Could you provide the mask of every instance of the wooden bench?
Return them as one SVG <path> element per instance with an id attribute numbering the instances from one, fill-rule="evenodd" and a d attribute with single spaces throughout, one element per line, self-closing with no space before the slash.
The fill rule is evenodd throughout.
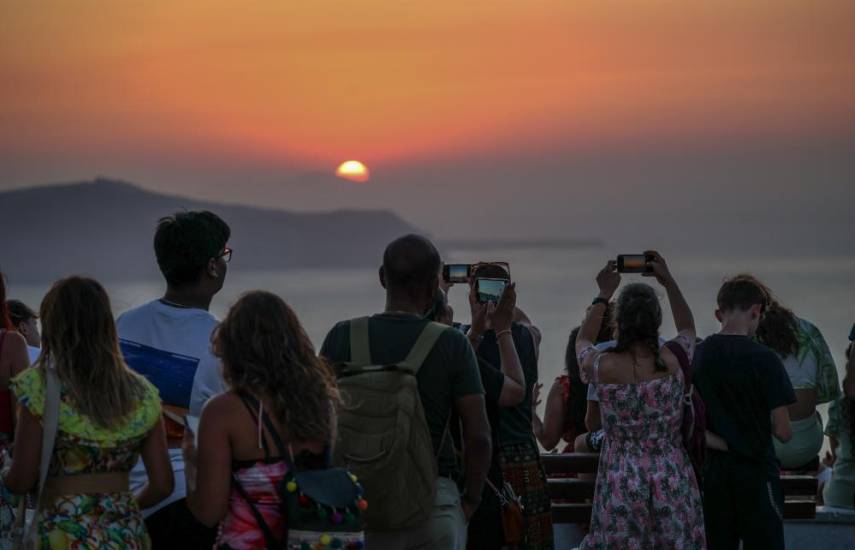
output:
<path id="1" fill-rule="evenodd" d="M 542 454 L 541 458 L 548 477 L 548 487 L 553 500 L 552 507 L 553 523 L 577 523 L 588 524 L 590 521 L 595 484 L 595 480 L 561 477 L 556 476 L 571 474 L 596 474 L 600 455 L 592 453 L 569 453 L 567 454 Z M 782 487 L 785 499 L 784 519 L 813 519 L 816 515 L 817 478 L 810 475 L 786 475 L 781 477 Z"/>

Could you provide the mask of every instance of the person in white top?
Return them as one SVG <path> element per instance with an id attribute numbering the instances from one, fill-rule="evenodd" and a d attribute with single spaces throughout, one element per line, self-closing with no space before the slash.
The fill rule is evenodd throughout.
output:
<path id="1" fill-rule="evenodd" d="M 128 365 L 142 374 L 158 388 L 163 403 L 172 465 L 175 476 L 175 489 L 170 497 L 155 507 L 143 511 L 153 547 L 197 548 L 212 547 L 216 533 L 195 520 L 187 507 L 183 460 L 180 449 L 183 433 L 182 418 L 188 414 L 198 417 L 207 399 L 225 391 L 219 362 L 211 351 L 211 337 L 218 320 L 208 311 L 212 299 L 223 287 L 232 250 L 227 245 L 230 234 L 229 226 L 215 214 L 207 211 L 189 211 L 161 218 L 153 241 L 158 264 L 167 284 L 164 296 L 119 315 L 117 325 L 122 351 Z M 132 489 L 145 483 L 145 469 L 138 463 L 131 473 Z"/>

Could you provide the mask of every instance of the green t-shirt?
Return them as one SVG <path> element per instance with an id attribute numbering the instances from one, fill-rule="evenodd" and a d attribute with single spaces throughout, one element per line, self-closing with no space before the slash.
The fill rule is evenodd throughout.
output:
<path id="1" fill-rule="evenodd" d="M 484 393 L 474 352 L 464 334 L 450 327 L 440 337 L 418 372 L 417 381 L 421 400 L 434 448 L 438 448 L 447 423 L 452 412 L 454 400 L 469 395 L 476 395 Z M 371 317 L 369 324 L 369 337 L 372 362 L 379 365 L 396 363 L 405 359 L 428 321 L 416 315 L 383 313 Z M 334 326 L 325 339 L 320 354 L 333 363 L 350 362 L 350 321 L 343 321 Z M 450 434 L 438 456 L 439 475 L 452 478 L 458 473 Z"/>

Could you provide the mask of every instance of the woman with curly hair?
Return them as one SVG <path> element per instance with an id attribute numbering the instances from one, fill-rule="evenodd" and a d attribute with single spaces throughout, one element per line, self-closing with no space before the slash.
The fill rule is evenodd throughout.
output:
<path id="1" fill-rule="evenodd" d="M 188 505 L 198 520 L 209 526 L 220 525 L 215 547 L 237 549 L 265 548 L 269 535 L 291 548 L 294 540 L 283 541 L 287 526 L 281 512 L 282 499 L 277 489 L 285 479 L 290 463 L 299 468 L 326 467 L 336 424 L 334 411 L 338 396 L 333 373 L 324 360 L 319 358 L 293 310 L 278 296 L 263 290 L 246 293 L 235 303 L 215 331 L 213 338 L 214 353 L 222 360 L 223 376 L 229 390 L 207 401 L 198 426 L 198 451 L 191 435 L 184 437 Z"/>
<path id="2" fill-rule="evenodd" d="M 836 367 L 827 343 L 818 328 L 808 321 L 798 317 L 780 302 L 768 287 L 751 275 L 739 275 L 735 279 L 744 279 L 752 282 L 762 289 L 768 297 L 768 305 L 758 327 L 756 335 L 758 340 L 776 352 L 783 362 L 785 369 L 795 391 L 797 402 L 788 408 L 792 430 L 792 439 L 786 443 L 773 439 L 776 453 L 783 469 L 801 469 L 818 466 L 813 464 L 821 449 L 823 441 L 822 419 L 816 409 L 818 405 L 836 400 L 840 395 L 840 386 Z"/>
<path id="3" fill-rule="evenodd" d="M 663 258 L 655 251 L 647 251 L 654 258 L 651 262 L 652 274 L 665 289 L 670 303 L 678 336 L 660 348 L 659 331 L 662 320 L 662 310 L 653 287 L 640 283 L 629 284 L 621 291 L 616 304 L 616 346 L 603 351 L 596 350 L 595 343 L 607 306 L 622 279 L 612 260 L 597 275 L 599 292 L 588 311 L 576 340 L 576 351 L 583 381 L 594 382 L 599 400 L 603 427 L 606 434 L 601 454 L 589 533 L 580 548 L 602 548 L 633 547 L 698 549 L 706 547 L 703 512 L 698 483 L 680 434 L 683 415 L 683 401 L 687 385 L 683 372 L 693 353 L 696 332 L 692 313 Z"/>

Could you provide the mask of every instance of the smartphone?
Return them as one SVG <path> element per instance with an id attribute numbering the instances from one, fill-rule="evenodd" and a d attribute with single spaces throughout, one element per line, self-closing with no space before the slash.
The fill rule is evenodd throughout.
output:
<path id="1" fill-rule="evenodd" d="M 503 294 L 507 281 L 503 279 L 493 278 L 476 278 L 476 290 L 477 298 L 480 303 L 497 302 L 500 300 Z"/>
<path id="2" fill-rule="evenodd" d="M 443 266 L 443 280 L 448 283 L 467 283 L 469 280 L 471 267 L 470 264 L 447 264 Z"/>
<path id="3" fill-rule="evenodd" d="M 617 256 L 617 271 L 620 273 L 653 273 L 651 263 L 654 259 L 654 256 L 645 254 L 625 254 Z"/>

